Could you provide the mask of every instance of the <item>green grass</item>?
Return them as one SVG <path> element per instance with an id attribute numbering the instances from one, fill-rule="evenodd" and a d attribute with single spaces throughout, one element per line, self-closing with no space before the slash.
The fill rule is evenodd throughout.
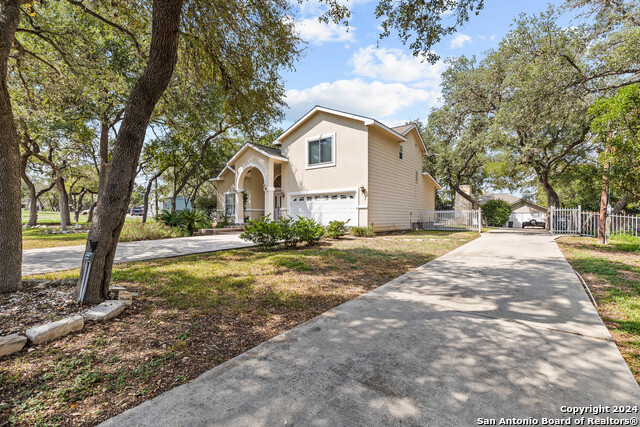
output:
<path id="1" fill-rule="evenodd" d="M 428 232 L 412 232 L 400 234 L 388 234 L 370 238 L 348 238 L 324 241 L 317 246 L 269 251 L 246 249 L 114 265 L 111 281 L 137 293 L 133 306 L 115 322 L 87 327 L 80 336 L 72 334 L 49 346 L 36 346 L 33 352 L 22 352 L 14 357 L 0 359 L 0 406 L 0 419 L 8 418 L 11 423 L 28 425 L 75 424 L 93 425 L 191 379 L 203 372 L 327 310 L 362 294 L 479 236 L 474 233 Z M 80 272 L 77 269 L 29 277 L 44 279 L 76 278 Z"/>
<path id="2" fill-rule="evenodd" d="M 565 237 L 558 239 L 558 243 L 569 262 L 586 280 L 598 304 L 598 311 L 605 322 L 636 378 L 640 384 L 640 238 L 627 235 L 620 235 L 611 237 L 609 245 L 599 245 L 595 238 Z"/>
<path id="3" fill-rule="evenodd" d="M 85 244 L 87 239 L 88 233 L 60 234 L 44 234 L 45 229 L 33 228 L 31 229 L 23 229 L 22 234 L 23 246 L 23 250 L 42 248 L 81 245 Z"/>

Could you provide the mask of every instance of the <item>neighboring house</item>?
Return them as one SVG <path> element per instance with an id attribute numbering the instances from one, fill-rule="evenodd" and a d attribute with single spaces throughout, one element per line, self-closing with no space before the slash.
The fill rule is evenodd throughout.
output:
<path id="1" fill-rule="evenodd" d="M 415 124 L 390 128 L 374 119 L 316 106 L 275 140 L 276 148 L 247 143 L 231 158 L 216 179 L 217 183 L 219 214 L 237 223 L 267 215 L 274 219 L 284 216 L 313 218 L 324 225 L 333 220 L 347 221 L 350 226 L 371 226 L 377 231 L 409 229 L 420 212 L 435 209 L 435 194 L 440 185 L 427 173 L 423 171 L 423 157 L 428 153 Z"/>
<path id="2" fill-rule="evenodd" d="M 540 222 L 545 222 L 545 216 L 547 211 L 546 207 L 530 202 L 523 200 L 516 196 L 505 193 L 498 194 L 490 194 L 482 196 L 479 201 L 481 206 L 490 200 L 497 199 L 504 200 L 512 206 L 512 212 L 508 221 L 513 222 L 513 228 L 521 228 L 523 222 L 533 219 Z M 506 227 L 509 224 L 505 224 Z"/>
<path id="3" fill-rule="evenodd" d="M 183 198 L 185 197 L 178 196 L 175 201 L 176 205 L 175 211 L 179 211 L 187 209 L 193 209 L 189 198 Z M 171 198 L 166 198 L 159 202 L 159 211 L 162 212 L 162 210 L 171 210 L 171 204 L 172 206 Z M 153 211 L 153 208 L 150 210 Z"/>

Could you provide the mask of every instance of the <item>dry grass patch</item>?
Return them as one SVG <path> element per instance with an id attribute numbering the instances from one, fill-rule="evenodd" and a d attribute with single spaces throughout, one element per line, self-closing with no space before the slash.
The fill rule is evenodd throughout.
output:
<path id="1" fill-rule="evenodd" d="M 597 238 L 563 237 L 557 240 L 559 246 L 570 263 L 584 278 L 598 303 L 598 311 L 639 384 L 640 384 L 640 239 L 624 236 L 612 238 L 611 244 L 606 246 L 597 244 Z"/>
<path id="2" fill-rule="evenodd" d="M 477 233 L 414 232 L 403 234 L 392 234 L 371 238 L 348 238 L 323 242 L 318 246 L 294 250 L 262 251 L 255 249 L 236 250 L 193 256 L 116 265 L 113 272 L 113 282 L 139 293 L 132 306 L 116 321 L 105 324 L 89 324 L 81 333 L 68 336 L 48 346 L 37 346 L 0 361 L 0 426 L 5 421 L 16 424 L 95 424 L 196 377 L 207 370 L 315 316 L 368 291 L 477 237 Z M 32 277 L 46 279 L 59 279 L 77 277 L 78 270 Z"/>

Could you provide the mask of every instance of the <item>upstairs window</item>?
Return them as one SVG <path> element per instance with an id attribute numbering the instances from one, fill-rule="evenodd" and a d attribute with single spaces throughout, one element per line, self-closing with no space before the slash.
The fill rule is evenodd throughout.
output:
<path id="1" fill-rule="evenodd" d="M 323 136 L 307 140 L 307 167 L 319 167 L 335 165 L 335 147 L 333 134 L 330 136 Z"/>
<path id="2" fill-rule="evenodd" d="M 398 149 L 398 156 L 399 160 L 403 160 L 403 145 L 401 144 L 399 144 Z"/>

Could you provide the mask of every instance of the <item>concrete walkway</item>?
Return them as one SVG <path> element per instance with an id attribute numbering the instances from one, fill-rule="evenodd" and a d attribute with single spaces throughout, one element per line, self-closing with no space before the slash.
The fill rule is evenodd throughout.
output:
<path id="1" fill-rule="evenodd" d="M 252 244 L 239 238 L 239 234 L 220 234 L 222 235 L 203 236 L 119 243 L 116 252 L 115 263 L 119 263 L 171 257 L 252 246 Z M 85 247 L 85 245 L 64 247 L 26 250 L 23 253 L 22 275 L 38 274 L 71 269 L 80 267 Z"/>
<path id="2" fill-rule="evenodd" d="M 568 418 L 562 407 L 583 407 L 591 405 L 640 405 L 640 389 L 575 275 L 549 234 L 502 230 L 486 233 L 476 240 L 361 297 L 340 306 L 209 371 L 192 382 L 176 388 L 104 423 L 109 426 L 179 426 L 183 425 L 268 426 L 278 425 L 353 426 L 395 425 L 462 426 L 479 425 L 478 418 L 495 419 L 498 426 L 501 418 L 536 419 L 542 426 L 542 418 Z M 639 418 L 640 414 L 586 414 L 586 418 Z"/>

